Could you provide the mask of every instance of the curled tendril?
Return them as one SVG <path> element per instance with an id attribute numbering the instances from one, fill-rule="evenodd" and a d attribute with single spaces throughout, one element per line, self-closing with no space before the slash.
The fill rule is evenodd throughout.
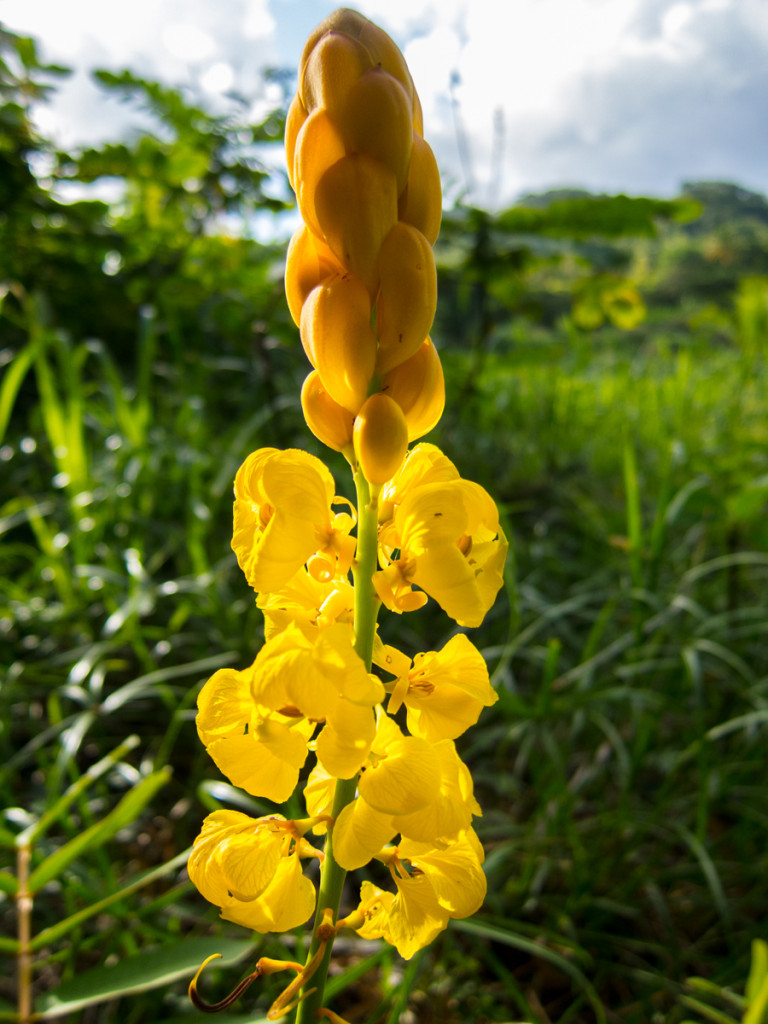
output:
<path id="1" fill-rule="evenodd" d="M 195 1007 L 203 1012 L 214 1013 L 230 1007 L 250 986 L 258 978 L 285 970 L 295 970 L 297 975 L 272 1004 L 266 1015 L 267 1020 L 272 1021 L 277 1020 L 294 1009 L 298 1004 L 316 989 L 310 989 L 299 995 L 300 990 L 306 986 L 320 965 L 325 955 L 328 941 L 332 939 L 337 930 L 333 923 L 333 912 L 326 907 L 322 921 L 317 930 L 317 935 L 321 942 L 316 952 L 305 966 L 295 962 L 278 960 L 263 957 L 257 963 L 253 972 L 240 981 L 226 997 L 217 1003 L 209 1004 L 202 999 L 197 990 L 198 979 L 206 966 L 213 960 L 222 957 L 217 952 L 204 960 L 190 983 L 188 991 L 190 999 Z M 340 1018 L 331 1017 L 332 1024 L 338 1021 L 345 1024 Z"/>
<path id="2" fill-rule="evenodd" d="M 299 972 L 303 971 L 302 965 L 293 962 L 273 960 L 268 958 L 261 958 L 257 963 L 253 972 L 240 981 L 230 993 L 222 1000 L 213 1004 L 205 1002 L 199 994 L 197 988 L 198 979 L 206 966 L 212 961 L 222 956 L 216 952 L 205 959 L 201 965 L 190 983 L 188 991 L 189 997 L 194 1006 L 202 1012 L 211 1013 L 219 1012 L 231 1006 L 250 986 L 258 978 L 287 969 L 293 969 Z"/>

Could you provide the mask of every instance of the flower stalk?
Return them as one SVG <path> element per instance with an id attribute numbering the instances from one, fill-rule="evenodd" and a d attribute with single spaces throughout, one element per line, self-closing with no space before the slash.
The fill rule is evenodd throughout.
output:
<path id="1" fill-rule="evenodd" d="M 377 565 L 378 497 L 359 469 L 354 476 L 356 489 L 358 517 L 357 554 L 352 567 L 355 589 L 354 623 L 355 651 L 365 663 L 367 670 L 371 669 L 377 615 L 380 603 L 372 583 L 372 578 Z M 314 925 L 307 961 L 311 962 L 321 944 L 321 929 L 329 910 L 334 920 L 338 918 L 339 907 L 347 871 L 339 865 L 333 855 L 333 826 L 328 829 Z M 321 961 L 312 979 L 313 990 L 298 1006 L 296 1024 L 308 1024 L 317 1020 L 317 1013 L 322 1007 L 325 982 L 332 955 L 333 941 L 331 936 Z M 344 808 L 354 801 L 358 778 L 356 776 L 350 780 L 337 780 L 331 814 L 334 821 Z"/>

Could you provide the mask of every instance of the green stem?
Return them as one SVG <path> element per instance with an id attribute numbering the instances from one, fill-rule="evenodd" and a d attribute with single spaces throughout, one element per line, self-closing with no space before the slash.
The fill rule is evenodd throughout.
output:
<path id="1" fill-rule="evenodd" d="M 358 509 L 358 533 L 356 559 L 353 568 L 355 591 L 354 619 L 355 649 L 370 672 L 379 601 L 371 580 L 377 564 L 378 522 L 378 489 L 373 492 L 359 469 L 355 474 Z M 312 958 L 320 945 L 317 929 L 327 908 L 332 909 L 334 924 L 337 918 L 346 873 L 333 858 L 332 826 L 328 832 L 311 944 L 306 963 Z M 322 1007 L 324 988 L 332 953 L 333 940 L 327 944 L 323 960 L 306 988 L 315 989 L 299 1004 L 295 1024 L 316 1024 L 318 1010 Z M 339 779 L 336 784 L 332 814 L 334 820 L 355 797 L 357 780 L 356 776 L 348 780 Z"/>

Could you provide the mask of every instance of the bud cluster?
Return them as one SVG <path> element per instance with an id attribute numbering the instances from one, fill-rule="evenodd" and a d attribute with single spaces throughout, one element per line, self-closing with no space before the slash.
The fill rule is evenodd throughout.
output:
<path id="1" fill-rule="evenodd" d="M 301 58 L 298 90 L 287 117 L 286 144 L 289 175 L 304 223 L 293 236 L 288 251 L 285 282 L 288 305 L 313 368 L 302 389 L 302 406 L 309 427 L 321 441 L 358 462 L 369 482 L 378 485 L 390 478 L 403 460 L 408 443 L 426 434 L 439 421 L 444 405 L 444 383 L 439 357 L 429 335 L 436 308 L 437 283 L 433 251 L 441 220 L 440 176 L 432 150 L 423 138 L 421 105 L 403 56 L 388 35 L 357 12 L 342 8 L 328 17 L 310 36 Z"/>

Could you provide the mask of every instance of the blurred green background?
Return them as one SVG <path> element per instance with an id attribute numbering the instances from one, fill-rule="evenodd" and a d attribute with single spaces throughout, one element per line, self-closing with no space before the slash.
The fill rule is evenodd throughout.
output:
<path id="1" fill-rule="evenodd" d="M 461 205 L 446 212 L 437 251 L 440 299 L 433 335 L 444 363 L 448 398 L 444 419 L 429 439 L 496 497 L 512 544 L 505 592 L 473 638 L 486 654 L 501 699 L 459 743 L 485 813 L 476 826 L 487 852 L 489 899 L 477 917 L 457 923 L 412 962 L 356 938 L 339 940 L 328 999 L 351 1022 L 633 1022 L 768 1021 L 765 949 L 756 945 L 747 1005 L 742 999 L 753 942 L 768 933 L 768 787 L 766 749 L 768 718 L 768 419 L 765 398 L 768 339 L 768 200 L 732 183 L 691 182 L 676 201 L 551 191 L 496 213 Z M 255 218 L 291 218 L 263 161 L 281 141 L 285 104 L 257 125 L 194 107 L 179 91 L 124 73 L 99 72 L 101 86 L 153 115 L 154 130 L 98 148 L 61 153 L 33 131 L 28 112 L 65 71 L 40 65 L 33 41 L 0 32 L 0 784 L 5 811 L 0 822 L 1 1019 L 143 1024 L 198 1019 L 184 994 L 190 975 L 208 952 L 223 952 L 225 969 L 208 969 L 205 998 L 221 997 L 258 955 L 299 954 L 306 935 L 254 938 L 222 922 L 185 879 L 185 854 L 206 812 L 222 805 L 264 814 L 274 809 L 233 789 L 221 778 L 195 734 L 195 699 L 215 668 L 250 663 L 263 637 L 260 613 L 230 550 L 232 480 L 242 459 L 257 446 L 301 447 L 329 460 L 341 494 L 352 490 L 342 459 L 328 456 L 304 425 L 297 395 L 308 367 L 282 293 L 285 242 L 259 243 L 249 229 Z M 410 652 L 441 648 L 452 630 L 432 601 L 419 613 L 382 623 L 382 634 Z M 223 1022 L 259 1020 L 277 991 L 268 981 Z M 34 897 L 31 916 L 15 907 L 19 890 Z M 93 199 L 91 188 L 107 181 L 116 198 Z"/>

